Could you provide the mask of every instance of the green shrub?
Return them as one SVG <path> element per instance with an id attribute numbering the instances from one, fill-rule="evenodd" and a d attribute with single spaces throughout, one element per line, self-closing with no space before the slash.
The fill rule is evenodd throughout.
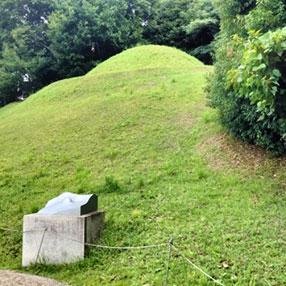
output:
<path id="1" fill-rule="evenodd" d="M 286 47 L 286 28 L 280 29 L 275 32 L 268 32 L 261 36 L 259 31 L 251 31 L 249 39 L 245 45 L 243 58 L 239 67 L 228 71 L 227 84 L 227 89 L 232 90 L 233 89 L 238 97 L 247 98 L 250 100 L 251 104 L 256 104 L 256 112 L 260 114 L 260 120 L 277 112 L 277 105 L 279 106 L 277 99 L 279 99 L 286 94 L 286 79 L 282 78 L 282 73 L 286 73 L 286 63 L 285 59 Z"/>
<path id="2" fill-rule="evenodd" d="M 286 149 L 286 108 L 285 100 L 286 92 L 286 79 L 281 75 L 286 73 L 286 62 L 285 58 L 286 50 L 286 28 L 272 32 L 270 31 L 262 35 L 257 31 L 250 31 L 248 39 L 244 46 L 244 51 L 241 63 L 238 68 L 229 70 L 227 74 L 226 87 L 227 92 L 236 102 L 240 103 L 240 108 L 237 107 L 241 114 L 232 122 L 228 122 L 228 125 L 232 125 L 233 133 L 243 139 L 278 153 L 283 153 Z"/>
<path id="3" fill-rule="evenodd" d="M 255 144 L 279 154 L 285 153 L 286 149 L 286 102 L 284 98 L 286 94 L 286 81 L 282 78 L 286 71 L 286 29 L 281 29 L 286 23 L 286 2 L 281 0 L 247 1 L 248 5 L 242 7 L 239 0 L 230 0 L 225 2 L 215 1 L 222 22 L 221 31 L 215 45 L 215 68 L 208 87 L 208 98 L 211 105 L 219 110 L 220 120 L 229 133 L 245 141 Z"/>

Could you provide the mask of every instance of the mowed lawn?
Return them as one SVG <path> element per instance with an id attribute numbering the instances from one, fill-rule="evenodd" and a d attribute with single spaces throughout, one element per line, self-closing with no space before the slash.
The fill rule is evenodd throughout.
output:
<path id="1" fill-rule="evenodd" d="M 178 50 L 161 46 L 143 46 L 128 50 L 110 59 L 83 77 L 60 81 L 45 88 L 22 103 L 11 104 L 0 110 L 0 227 L 22 230 L 22 215 L 38 211 L 48 200 L 66 191 L 77 193 L 97 193 L 99 197 L 99 208 L 106 211 L 106 222 L 102 237 L 97 243 L 114 246 L 129 246 L 146 245 L 168 242 L 172 236 L 175 246 L 201 268 L 226 285 L 286 285 L 286 223 L 286 164 L 284 159 L 277 159 L 260 149 L 237 141 L 224 134 L 219 124 L 216 111 L 207 107 L 204 89 L 206 82 L 206 74 L 212 71 L 212 67 L 205 66 L 197 60 Z M 51 277 L 73 285 L 155 286 L 164 284 L 169 247 L 155 249 L 126 251 L 91 248 L 85 260 L 65 266 L 36 266 L 26 269 L 21 269 L 21 233 L 0 231 L 0 268 L 24 271 Z M 196 271 L 177 254 L 173 253 L 168 285 L 214 285 L 214 283 Z"/>

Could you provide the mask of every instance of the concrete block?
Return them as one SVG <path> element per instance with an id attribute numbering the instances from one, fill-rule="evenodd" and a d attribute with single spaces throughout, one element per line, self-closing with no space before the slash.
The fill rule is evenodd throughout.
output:
<path id="1" fill-rule="evenodd" d="M 99 211 L 80 216 L 64 216 L 50 215 L 32 214 L 24 216 L 23 227 L 23 241 L 22 266 L 28 266 L 35 263 L 54 264 L 62 264 L 74 262 L 84 258 L 85 251 L 85 247 L 84 243 L 92 243 L 96 238 L 100 237 L 100 233 L 104 223 L 104 211 Z"/>

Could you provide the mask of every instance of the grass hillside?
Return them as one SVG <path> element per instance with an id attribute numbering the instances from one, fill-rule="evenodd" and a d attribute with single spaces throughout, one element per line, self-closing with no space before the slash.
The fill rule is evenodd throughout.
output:
<path id="1" fill-rule="evenodd" d="M 183 52 L 162 46 L 143 46 L 126 51 L 106 61 L 85 76 L 61 81 L 48 86 L 20 104 L 12 104 L 0 110 L 0 227 L 22 229 L 22 215 L 40 210 L 48 200 L 66 191 L 78 193 L 89 193 L 96 192 L 99 196 L 99 208 L 106 210 L 106 223 L 100 244 L 119 246 L 156 244 L 174 238 L 174 244 L 203 269 L 226 285 L 282 285 L 286 283 L 285 270 L 286 248 L 285 241 L 286 223 L 285 161 L 272 158 L 261 150 L 234 140 L 224 135 L 218 124 L 216 111 L 206 107 L 204 91 L 205 76 L 211 69 Z M 127 251 L 92 249 L 84 261 L 64 266 L 36 266 L 25 271 L 52 277 L 74 285 L 112 285 L 116 286 L 163 285 L 166 272 L 168 248 L 137 251 Z M 0 231 L 0 268 L 21 270 L 21 233 Z M 183 261 L 176 254 L 171 261 L 169 285 L 215 285 Z"/>
<path id="2" fill-rule="evenodd" d="M 119 56 L 117 55 L 111 58 L 107 61 L 98 66 L 96 69 L 92 70 L 89 74 L 101 73 L 120 72 L 132 71 L 141 69 L 170 68 L 178 67 L 185 68 L 191 68 L 194 66 L 203 66 L 203 63 L 197 59 L 177 49 L 168 47 L 152 45 L 143 46 L 130 49 L 126 51 Z"/>

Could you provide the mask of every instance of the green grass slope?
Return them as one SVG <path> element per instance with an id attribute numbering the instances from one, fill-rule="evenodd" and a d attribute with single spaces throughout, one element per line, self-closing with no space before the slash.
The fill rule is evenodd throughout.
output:
<path id="1" fill-rule="evenodd" d="M 285 169 L 283 160 L 271 159 L 262 151 L 235 141 L 223 135 L 218 125 L 216 112 L 206 106 L 204 94 L 205 76 L 211 69 L 193 58 L 175 49 L 157 46 L 144 46 L 129 50 L 110 59 L 85 76 L 55 83 L 38 92 L 23 103 L 10 105 L 0 110 L 0 227 L 22 229 L 22 216 L 42 208 L 48 200 L 65 191 L 80 193 L 98 192 L 100 209 L 106 210 L 106 222 L 100 244 L 118 246 L 155 244 L 168 241 L 171 236 L 178 247 L 197 264 L 226 285 L 284 285 L 286 281 L 284 273 L 286 254 L 284 222 L 286 218 Z M 76 285 L 163 285 L 166 273 L 168 248 L 130 251 L 122 251 L 91 248 L 87 257 L 84 261 L 64 266 L 37 266 L 24 270 L 48 276 Z M 21 233 L 0 231 L 0 268 L 21 270 Z M 214 284 L 184 262 L 178 255 L 173 255 L 168 285 L 212 285 Z"/>
<path id="2" fill-rule="evenodd" d="M 203 63 L 196 59 L 181 51 L 174 48 L 163 46 L 150 45 L 146 46 L 142 46 L 130 49 L 124 52 L 119 56 L 117 55 L 111 58 L 107 61 L 98 66 L 96 69 L 92 70 L 89 74 L 99 73 L 116 72 L 131 70 L 159 68 L 168 68 L 180 67 L 191 68 L 194 66 L 203 66 Z"/>

